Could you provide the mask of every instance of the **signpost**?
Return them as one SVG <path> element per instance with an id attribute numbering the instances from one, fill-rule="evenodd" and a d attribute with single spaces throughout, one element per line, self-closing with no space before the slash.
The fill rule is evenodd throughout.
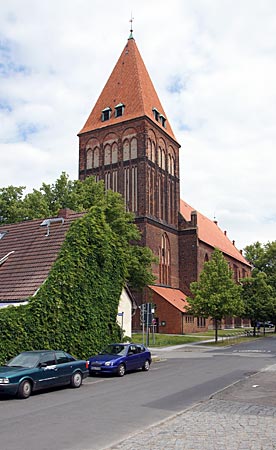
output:
<path id="1" fill-rule="evenodd" d="M 146 330 L 146 345 L 148 348 L 149 344 L 149 338 L 150 328 L 152 325 L 153 341 L 154 343 L 154 334 L 155 322 L 154 316 L 156 305 L 152 303 L 144 303 L 139 307 L 140 309 L 140 321 L 142 325 L 143 340 L 143 344 L 145 344 L 145 328 Z"/>

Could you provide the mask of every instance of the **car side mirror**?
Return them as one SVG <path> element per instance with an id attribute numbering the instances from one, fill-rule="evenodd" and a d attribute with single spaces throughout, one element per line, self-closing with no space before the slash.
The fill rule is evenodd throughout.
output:
<path id="1" fill-rule="evenodd" d="M 39 368 L 46 368 L 47 367 L 47 363 L 45 362 L 41 362 L 43 363 L 39 363 Z"/>

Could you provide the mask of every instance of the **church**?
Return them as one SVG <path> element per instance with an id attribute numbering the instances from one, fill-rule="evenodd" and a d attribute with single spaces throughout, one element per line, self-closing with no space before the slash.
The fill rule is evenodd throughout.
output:
<path id="1" fill-rule="evenodd" d="M 94 176 L 96 180 L 104 180 L 106 188 L 120 193 L 124 198 L 126 210 L 133 212 L 142 237 L 141 244 L 152 249 L 159 262 L 152 267 L 156 280 L 154 286 L 148 286 L 142 294 L 134 293 L 137 304 L 152 302 L 156 304 L 156 326 L 158 332 L 180 334 L 205 330 L 211 325 L 207 319 L 190 316 L 186 310 L 190 283 L 197 280 L 205 262 L 209 260 L 215 247 L 223 252 L 236 281 L 250 275 L 251 267 L 249 263 L 235 246 L 235 242 L 228 239 L 226 231 L 222 231 L 216 222 L 210 220 L 185 202 L 180 196 L 179 152 L 180 148 L 165 112 L 159 99 L 137 46 L 132 31 L 115 66 L 87 120 L 79 134 L 79 179 L 82 180 L 89 176 Z M 225 318 L 223 326 L 232 327 L 245 325 L 241 318 Z M 137 312 L 133 320 L 133 329 L 140 329 L 140 316 Z"/>

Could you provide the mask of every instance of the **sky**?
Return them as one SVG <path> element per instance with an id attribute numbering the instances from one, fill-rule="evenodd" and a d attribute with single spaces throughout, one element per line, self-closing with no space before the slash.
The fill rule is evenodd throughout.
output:
<path id="1" fill-rule="evenodd" d="M 64 171 L 72 180 L 78 178 L 78 133 L 82 128 L 123 49 L 130 34 L 130 18 L 133 17 L 133 35 L 175 135 L 180 145 L 180 181 L 181 198 L 210 219 L 217 220 L 220 227 L 239 249 L 256 242 L 266 243 L 276 240 L 276 4 L 273 0 L 51 0 L 43 2 L 36 0 L 1 0 L 0 5 L 0 187 L 15 186 L 26 186 L 26 193 L 39 188 L 43 182 L 53 184 Z"/>

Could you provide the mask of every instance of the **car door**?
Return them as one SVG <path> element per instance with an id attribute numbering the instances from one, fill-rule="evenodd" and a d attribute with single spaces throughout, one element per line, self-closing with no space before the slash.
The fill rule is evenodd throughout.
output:
<path id="1" fill-rule="evenodd" d="M 135 370 L 140 367 L 140 356 L 137 350 L 137 346 L 135 345 L 130 345 L 128 349 L 127 360 L 127 370 Z"/>
<path id="2" fill-rule="evenodd" d="M 39 377 L 37 385 L 38 389 L 42 389 L 54 386 L 57 384 L 58 375 L 58 371 L 56 363 L 55 354 L 54 352 L 48 352 L 41 355 L 40 358 L 38 366 L 39 368 Z"/>
<path id="3" fill-rule="evenodd" d="M 62 385 L 63 384 L 69 384 L 71 379 L 71 376 L 73 372 L 74 365 L 74 361 L 69 355 L 62 351 L 56 351 L 57 374 L 58 376 L 58 383 Z"/>

